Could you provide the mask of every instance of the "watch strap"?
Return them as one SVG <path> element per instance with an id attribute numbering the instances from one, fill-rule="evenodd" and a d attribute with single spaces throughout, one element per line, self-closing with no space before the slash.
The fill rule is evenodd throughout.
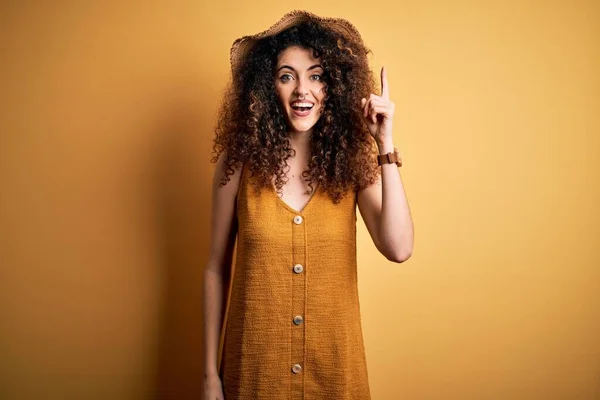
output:
<path id="1" fill-rule="evenodd" d="M 399 167 L 403 166 L 402 165 L 402 161 L 400 156 L 396 148 L 394 148 L 394 151 L 383 154 L 377 156 L 378 161 L 378 165 L 380 166 L 387 163 L 394 163 Z"/>

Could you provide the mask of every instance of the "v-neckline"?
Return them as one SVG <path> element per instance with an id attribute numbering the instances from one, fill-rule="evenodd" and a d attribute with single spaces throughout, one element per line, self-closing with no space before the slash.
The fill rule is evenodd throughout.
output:
<path id="1" fill-rule="evenodd" d="M 292 213 L 301 215 L 306 211 L 308 207 L 311 203 L 317 192 L 317 191 L 320 187 L 320 186 L 317 182 L 317 184 L 310 197 L 308 201 L 300 211 L 293 208 L 283 200 L 283 198 L 279 196 L 272 182 L 270 182 L 269 187 L 270 185 L 270 190 L 273 194 L 280 202 L 283 206 L 285 208 Z"/>

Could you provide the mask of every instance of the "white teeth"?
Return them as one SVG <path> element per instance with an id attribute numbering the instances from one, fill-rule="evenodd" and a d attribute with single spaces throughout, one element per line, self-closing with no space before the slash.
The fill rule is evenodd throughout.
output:
<path id="1" fill-rule="evenodd" d="M 292 106 L 295 107 L 313 107 L 313 104 L 311 103 L 303 103 L 295 102 L 297 103 L 292 103 Z"/>

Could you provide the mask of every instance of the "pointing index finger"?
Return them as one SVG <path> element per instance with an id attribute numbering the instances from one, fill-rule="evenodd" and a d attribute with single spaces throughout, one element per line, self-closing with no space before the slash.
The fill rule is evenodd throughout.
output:
<path id="1" fill-rule="evenodd" d="M 382 67 L 381 72 L 381 77 L 382 93 L 382 97 L 386 99 L 389 99 L 389 87 L 387 79 L 387 72 L 385 68 L 386 67 Z"/>

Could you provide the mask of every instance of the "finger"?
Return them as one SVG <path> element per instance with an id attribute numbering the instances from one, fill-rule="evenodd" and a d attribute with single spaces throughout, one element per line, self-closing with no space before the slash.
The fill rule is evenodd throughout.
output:
<path id="1" fill-rule="evenodd" d="M 374 124 L 376 121 L 377 116 L 377 112 L 375 110 L 375 100 L 371 99 L 371 100 L 369 103 L 369 107 L 368 111 L 369 117 Z"/>
<path id="2" fill-rule="evenodd" d="M 372 113 L 384 115 L 386 115 L 386 117 L 389 113 L 389 108 L 385 106 L 377 106 L 372 109 Z"/>
<path id="3" fill-rule="evenodd" d="M 373 123 L 376 123 L 377 121 L 377 114 L 378 114 L 376 110 L 372 107 L 370 107 L 369 112 L 369 117 Z"/>
<path id="4" fill-rule="evenodd" d="M 387 72 L 385 68 L 386 67 L 382 67 L 381 72 L 382 96 L 385 99 L 389 99 L 389 87 L 387 79 Z"/>
<path id="5" fill-rule="evenodd" d="M 375 94 L 371 94 L 368 100 L 365 99 L 366 101 L 363 106 L 363 113 L 365 118 L 367 118 L 369 114 L 369 109 L 375 104 L 381 104 L 382 100 L 380 96 L 378 96 Z"/>
<path id="6" fill-rule="evenodd" d="M 371 113 L 374 111 L 381 110 L 385 110 L 389 108 L 389 107 L 386 103 L 380 102 L 371 101 L 369 105 L 369 113 Z"/>
<path id="7" fill-rule="evenodd" d="M 385 105 L 378 105 L 376 106 L 371 106 L 369 110 L 369 116 L 372 122 L 375 123 L 377 122 L 377 116 L 380 115 L 389 118 L 390 112 L 390 107 Z"/>
<path id="8" fill-rule="evenodd" d="M 371 97 L 370 106 L 379 105 L 384 105 L 389 103 L 388 101 L 378 96 L 376 96 L 372 98 Z"/>

